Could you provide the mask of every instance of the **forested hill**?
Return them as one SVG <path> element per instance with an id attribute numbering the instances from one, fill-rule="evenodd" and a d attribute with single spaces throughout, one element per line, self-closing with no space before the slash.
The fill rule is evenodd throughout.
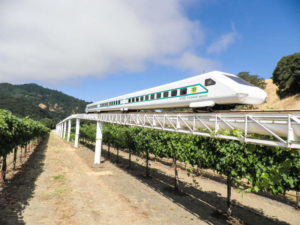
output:
<path id="1" fill-rule="evenodd" d="M 43 87 L 33 83 L 29 84 L 18 85 L 14 85 L 7 83 L 0 83 L 0 108 L 10 110 L 14 114 L 20 117 L 30 116 L 32 118 L 38 120 L 45 118 L 56 119 L 54 120 L 62 119 L 74 113 L 83 113 L 87 104 L 90 103 L 84 101 L 65 94 L 59 91 Z"/>

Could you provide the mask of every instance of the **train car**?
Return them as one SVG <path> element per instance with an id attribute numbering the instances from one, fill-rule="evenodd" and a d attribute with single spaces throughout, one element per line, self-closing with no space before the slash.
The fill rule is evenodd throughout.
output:
<path id="1" fill-rule="evenodd" d="M 86 109 L 86 113 L 119 111 L 126 112 L 131 111 L 153 109 L 191 107 L 195 111 L 204 109 L 210 111 L 224 109 L 230 109 L 241 104 L 248 104 L 255 105 L 264 103 L 266 101 L 267 95 L 265 91 L 245 81 L 234 75 L 218 71 L 211 72 L 189 78 L 175 82 L 152 88 L 117 97 L 97 102 L 87 105 Z"/>

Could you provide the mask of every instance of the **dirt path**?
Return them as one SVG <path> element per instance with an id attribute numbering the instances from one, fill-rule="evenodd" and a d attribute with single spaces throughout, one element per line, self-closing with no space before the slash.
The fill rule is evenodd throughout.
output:
<path id="1" fill-rule="evenodd" d="M 174 171 L 169 167 L 157 162 L 151 164 L 153 179 L 146 179 L 143 175 L 145 169 L 141 159 L 130 171 L 125 169 L 128 163 L 127 158 L 127 153 L 121 152 L 121 163 L 117 165 L 102 158 L 102 165 L 93 165 L 94 152 L 81 145 L 78 149 L 73 148 L 73 143 L 67 143 L 52 132 L 49 139 L 42 142 L 32 154 L 29 159 L 7 183 L 3 185 L 0 198 L 9 199 L 8 203 L 0 206 L 0 224 L 225 224 L 229 222 L 221 213 L 217 213 L 217 209 L 225 210 L 226 204 L 225 200 L 226 192 L 226 186 L 221 183 L 203 178 L 197 178 L 202 188 L 202 191 L 194 187 L 191 180 L 182 171 L 179 175 L 184 192 L 188 194 L 184 196 L 176 195 L 168 191 L 166 187 L 173 184 L 172 178 Z M 252 195 L 241 196 L 233 191 L 233 197 L 236 203 L 233 209 L 234 215 L 249 224 L 299 224 L 300 214 L 291 207 L 279 202 Z M 111 160 L 115 162 L 115 155 L 112 151 Z M 103 150 L 103 157 L 108 153 Z M 233 219 L 230 223 L 236 223 Z"/>

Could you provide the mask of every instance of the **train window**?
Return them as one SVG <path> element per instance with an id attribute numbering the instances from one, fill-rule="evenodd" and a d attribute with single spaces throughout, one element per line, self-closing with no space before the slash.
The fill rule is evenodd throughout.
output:
<path id="1" fill-rule="evenodd" d="M 163 97 L 166 98 L 168 97 L 168 91 L 167 91 L 163 93 Z"/>
<path id="2" fill-rule="evenodd" d="M 139 100 L 139 97 L 136 97 L 136 102 L 140 101 Z"/>
<path id="3" fill-rule="evenodd" d="M 119 99 L 118 104 L 120 104 L 120 100 Z"/>
<path id="4" fill-rule="evenodd" d="M 172 90 L 171 93 L 172 98 L 173 96 L 177 96 L 177 90 Z"/>
<path id="5" fill-rule="evenodd" d="M 186 95 L 187 93 L 187 88 L 184 88 L 180 89 L 180 95 Z"/>
<path id="6" fill-rule="evenodd" d="M 205 86 L 211 86 L 216 84 L 217 83 L 213 80 L 209 78 L 210 79 L 206 79 L 205 82 Z"/>
<path id="7" fill-rule="evenodd" d="M 128 99 L 128 103 L 132 102 L 131 101 L 131 99 Z"/>
<path id="8" fill-rule="evenodd" d="M 161 93 L 157 93 L 157 98 L 156 96 L 157 99 L 161 98 Z"/>
<path id="9" fill-rule="evenodd" d="M 151 99 L 154 99 L 154 94 L 152 94 L 151 97 Z"/>
<path id="10" fill-rule="evenodd" d="M 141 99 L 139 100 L 144 101 L 144 96 L 143 96 L 139 98 Z"/>
<path id="11" fill-rule="evenodd" d="M 253 85 L 249 83 L 244 80 L 240 79 L 239 77 L 226 75 L 224 73 L 225 76 L 236 82 L 240 84 L 249 86 L 253 86 Z"/>
<path id="12" fill-rule="evenodd" d="M 146 97 L 145 95 L 145 100 L 149 100 L 149 95 L 147 95 Z"/>
<path id="13" fill-rule="evenodd" d="M 132 102 L 135 102 L 135 98 L 132 98 Z"/>

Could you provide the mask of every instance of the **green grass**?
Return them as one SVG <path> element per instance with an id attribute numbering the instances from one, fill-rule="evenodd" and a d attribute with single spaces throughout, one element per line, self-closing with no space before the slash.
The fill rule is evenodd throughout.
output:
<path id="1" fill-rule="evenodd" d="M 52 176 L 55 180 L 59 180 L 64 181 L 67 179 L 62 175 L 54 175 L 56 176 Z"/>

